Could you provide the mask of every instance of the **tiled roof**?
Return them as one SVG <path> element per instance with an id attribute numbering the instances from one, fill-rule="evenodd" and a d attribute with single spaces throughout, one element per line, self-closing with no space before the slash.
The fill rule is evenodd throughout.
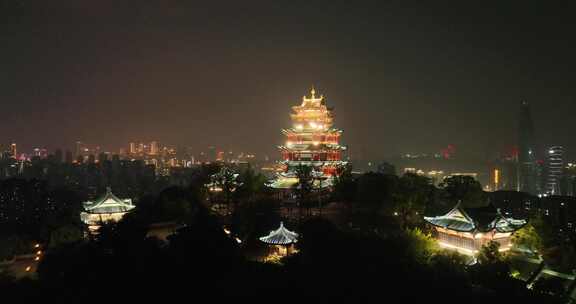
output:
<path id="1" fill-rule="evenodd" d="M 269 235 L 264 237 L 259 238 L 261 241 L 268 244 L 281 245 L 285 245 L 289 244 L 296 243 L 298 239 L 298 234 L 294 232 L 287 230 L 284 226 L 282 221 L 280 224 L 280 228 L 274 231 L 271 231 Z"/>
<path id="2" fill-rule="evenodd" d="M 524 220 L 509 218 L 504 216 L 491 204 L 487 206 L 474 208 L 463 208 L 460 203 L 444 216 L 427 217 L 423 218 L 432 225 L 448 229 L 463 232 L 472 232 L 476 231 L 481 232 L 486 232 L 494 230 L 502 233 L 513 232 L 523 227 L 527 222 Z"/>
<path id="3" fill-rule="evenodd" d="M 127 212 L 131 210 L 135 207 L 132 203 L 131 199 L 127 199 L 123 200 L 118 198 L 111 192 L 110 188 L 107 188 L 107 192 L 104 196 L 93 202 L 84 202 L 84 208 L 86 213 L 97 214 L 103 214 L 118 213 Z"/>

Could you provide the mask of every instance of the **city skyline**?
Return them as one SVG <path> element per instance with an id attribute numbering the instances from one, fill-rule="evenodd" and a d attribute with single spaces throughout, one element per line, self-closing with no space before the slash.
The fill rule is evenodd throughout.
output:
<path id="1" fill-rule="evenodd" d="M 539 146 L 563 145 L 568 157 L 574 157 L 575 145 L 569 132 L 572 113 L 576 112 L 573 88 L 574 42 L 564 38 L 573 28 L 547 9 L 527 2 L 520 7 L 509 4 L 469 9 L 463 5 L 429 6 L 383 4 L 351 7 L 342 2 L 274 5 L 232 4 L 227 6 L 183 4 L 175 6 L 126 2 L 117 6 L 107 3 L 92 5 L 62 1 L 49 4 L 3 3 L 2 15 L 8 40 L 1 52 L 5 71 L 0 98 L 7 103 L 0 119 L 0 139 L 17 142 L 25 150 L 43 146 L 51 150 L 72 145 L 78 140 L 97 143 L 107 150 L 116 150 L 126 142 L 139 138 L 181 144 L 195 143 L 198 149 L 212 145 L 228 145 L 236 150 L 252 150 L 258 154 L 275 155 L 271 142 L 282 144 L 282 137 L 276 131 L 290 122 L 283 110 L 314 85 L 325 94 L 337 112 L 341 127 L 346 130 L 345 143 L 352 153 L 363 150 L 367 158 L 379 158 L 406 152 L 436 151 L 452 143 L 463 153 L 479 157 L 504 150 L 515 142 L 515 118 L 518 102 L 525 100 L 532 104 Z M 493 8 L 501 13 L 486 20 Z"/>
<path id="2" fill-rule="evenodd" d="M 161 299 L 256 295 L 264 299 L 288 293 L 296 295 L 373 297 L 387 301 L 414 297 L 444 301 L 517 299 L 523 303 L 576 303 L 576 142 L 572 133 L 576 101 L 576 43 L 572 9 L 539 1 L 466 2 L 462 1 L 234 1 L 62 0 L 42 1 L 0 0 L 0 104 L 0 285 L 4 298 L 114 296 L 114 286 L 133 297 L 158 295 Z"/>

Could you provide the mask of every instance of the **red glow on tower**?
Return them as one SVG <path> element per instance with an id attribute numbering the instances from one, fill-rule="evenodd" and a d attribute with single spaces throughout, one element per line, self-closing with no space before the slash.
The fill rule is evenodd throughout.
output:
<path id="1" fill-rule="evenodd" d="M 441 150 L 442 157 L 445 159 L 449 159 L 453 158 L 454 155 L 456 151 L 455 146 L 451 144 L 450 143 L 447 147 L 447 148 Z"/>

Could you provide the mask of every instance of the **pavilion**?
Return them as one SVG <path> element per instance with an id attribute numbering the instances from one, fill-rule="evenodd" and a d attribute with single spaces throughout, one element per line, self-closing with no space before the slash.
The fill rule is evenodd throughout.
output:
<path id="1" fill-rule="evenodd" d="M 434 226 L 437 232 L 437 239 L 440 246 L 445 248 L 452 249 L 464 254 L 471 255 L 475 255 L 480 249 L 484 245 L 491 241 L 497 241 L 500 245 L 500 251 L 509 251 L 512 245 L 511 240 L 511 235 L 526 224 L 526 220 L 513 219 L 505 216 L 491 204 L 480 207 L 466 208 L 459 202 L 454 208 L 445 215 L 433 217 L 424 217 L 425 221 Z"/>
<path id="2" fill-rule="evenodd" d="M 283 222 L 281 222 L 280 227 L 276 230 L 270 232 L 268 236 L 260 237 L 259 240 L 269 245 L 272 249 L 271 256 L 275 256 L 282 257 L 289 255 L 295 252 L 294 244 L 297 243 L 299 235 L 296 233 L 289 230 L 284 227 Z"/>
<path id="3" fill-rule="evenodd" d="M 109 187 L 108 187 L 105 195 L 95 201 L 88 201 L 83 204 L 84 210 L 81 214 L 81 220 L 87 225 L 89 233 L 96 233 L 102 223 L 109 222 L 117 222 L 128 212 L 135 208 L 131 199 L 121 199 L 114 195 Z"/>

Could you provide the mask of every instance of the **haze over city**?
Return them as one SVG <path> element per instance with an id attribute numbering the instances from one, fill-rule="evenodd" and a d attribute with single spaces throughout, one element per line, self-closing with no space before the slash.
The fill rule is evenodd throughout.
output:
<path id="1" fill-rule="evenodd" d="M 279 130 L 289 125 L 287 110 L 314 86 L 334 109 L 338 127 L 345 130 L 343 140 L 352 151 L 363 150 L 367 157 L 379 158 L 406 152 L 433 152 L 453 143 L 461 154 L 479 157 L 505 150 L 516 144 L 516 131 L 520 100 L 531 103 L 538 145 L 562 144 L 570 157 L 576 149 L 571 132 L 571 115 L 576 112 L 574 39 L 565 39 L 573 34 L 574 25 L 566 9 L 515 2 L 475 5 L 468 3 L 365 3 L 353 6 L 344 1 L 308 2 L 176 3 L 137 1 L 102 1 L 95 3 L 72 1 L 3 1 L 0 8 L 4 41 L 0 50 L 2 70 L 0 96 L 4 108 L 0 115 L 0 138 L 19 143 L 24 150 L 39 147 L 72 149 L 77 140 L 102 146 L 113 152 L 137 139 L 192 146 L 200 150 L 210 145 L 274 156 L 283 140 Z"/>
<path id="2" fill-rule="evenodd" d="M 1 298 L 78 298 L 159 297 L 161 303 L 225 296 L 251 295 L 265 300 L 312 295 L 326 296 L 370 296 L 386 304 L 421 297 L 420 303 L 469 301 L 562 304 L 576 304 L 576 145 L 573 134 L 573 117 L 576 112 L 576 48 L 574 11 L 557 3 L 518 1 L 479 2 L 461 1 L 292 1 L 0 0 L 0 279 Z"/>

